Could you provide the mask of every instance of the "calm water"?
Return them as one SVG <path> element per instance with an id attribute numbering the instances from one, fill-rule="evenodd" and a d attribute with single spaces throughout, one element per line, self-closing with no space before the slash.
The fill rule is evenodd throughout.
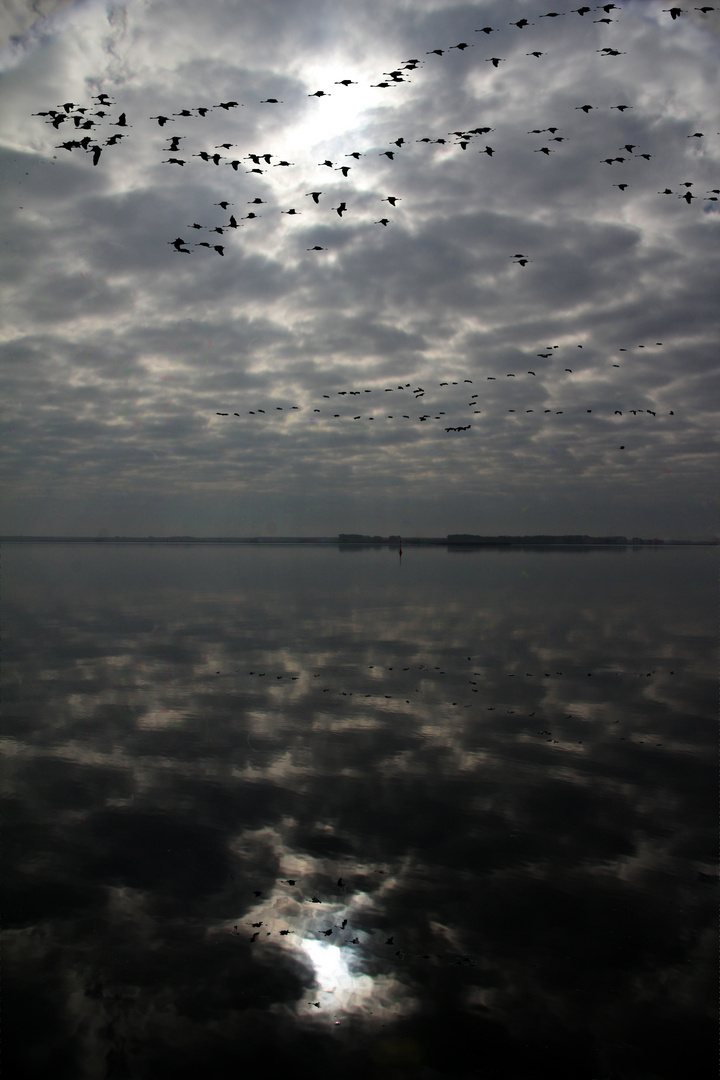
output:
<path id="1" fill-rule="evenodd" d="M 717 728 L 718 549 L 451 552 L 406 548 L 402 560 L 388 549 L 5 545 L 2 552 L 4 812 L 3 1059 L 6 1075 L 75 1080 L 269 1075 L 371 1077 L 468 1077 L 650 1080 L 716 1074 L 718 781 Z"/>

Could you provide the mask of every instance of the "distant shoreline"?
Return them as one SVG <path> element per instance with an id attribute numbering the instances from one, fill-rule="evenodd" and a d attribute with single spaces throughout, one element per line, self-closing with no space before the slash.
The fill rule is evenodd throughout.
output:
<path id="1" fill-rule="evenodd" d="M 482 536 L 471 534 L 451 534 L 445 537 L 375 537 L 346 534 L 330 537 L 218 537 L 170 536 L 39 536 L 19 534 L 0 536 L 0 543 L 81 544 L 152 544 L 191 545 L 195 544 L 266 545 L 303 545 L 332 546 L 348 549 L 379 547 L 441 546 L 450 548 L 565 547 L 708 546 L 719 546 L 720 540 L 690 540 L 630 538 L 620 536 L 600 537 L 559 535 L 517 536 Z"/>

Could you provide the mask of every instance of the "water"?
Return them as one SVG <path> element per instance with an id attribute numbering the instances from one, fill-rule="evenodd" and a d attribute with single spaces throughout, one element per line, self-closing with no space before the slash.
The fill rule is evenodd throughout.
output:
<path id="1" fill-rule="evenodd" d="M 7 1075 L 75 1080 L 249 1075 L 281 1069 L 306 1077 L 328 1069 L 348 1077 L 657 1078 L 706 1075 L 717 1061 L 717 549 L 687 548 L 556 551 L 405 549 L 402 560 L 389 549 L 5 545 L 2 552 L 4 762 L 3 1055 Z"/>

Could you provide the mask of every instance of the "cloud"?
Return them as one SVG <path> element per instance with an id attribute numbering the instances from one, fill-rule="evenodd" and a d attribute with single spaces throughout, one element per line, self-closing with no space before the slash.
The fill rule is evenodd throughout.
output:
<path id="1" fill-rule="evenodd" d="M 182 530 L 208 512 L 197 496 L 212 474 L 214 495 L 263 487 L 289 506 L 299 490 L 317 518 L 283 512 L 284 532 L 339 532 L 348 526 L 337 509 L 352 493 L 374 532 L 402 487 L 417 494 L 428 534 L 447 513 L 462 530 L 477 530 L 479 497 L 490 488 L 536 499 L 540 477 L 551 531 L 574 530 L 591 517 L 595 532 L 675 531 L 712 532 L 714 515 L 699 507 L 709 496 L 716 450 L 706 415 L 708 379 L 714 369 L 717 204 L 706 199 L 717 180 L 717 45 L 701 16 L 669 24 L 657 5 L 624 4 L 607 27 L 572 14 L 517 31 L 501 4 L 448 8 L 366 4 L 349 11 L 326 5 L 277 3 L 243 9 L 241 23 L 226 6 L 165 4 L 82 5 L 52 25 L 41 73 L 38 50 L 27 49 L 5 78 L 10 105 L 3 126 L 9 213 L 5 233 L 11 458 L 50 489 L 73 485 L 71 520 L 91 533 L 102 489 L 170 492 L 185 505 Z M 103 149 L 96 168 L 89 153 L 55 147 L 79 134 L 70 118 L 56 130 L 32 114 L 105 90 L 114 102 L 92 140 L 129 136 Z M 52 496 L 41 513 L 35 488 L 16 487 L 9 513 L 17 532 L 33 521 L 49 532 L 60 505 Z M 425 386 L 423 410 L 376 405 L 387 384 Z M 148 531 L 124 500 L 109 510 L 116 531 Z M 438 383 L 469 378 L 480 398 L 477 413 Z M 179 509 L 166 510 L 151 531 L 177 532 Z M 517 531 L 520 520 L 494 506 L 498 531 Z M 355 410 L 338 390 L 372 388 Z M 631 408 L 657 412 L 655 425 L 628 419 Z M 452 132 L 494 128 L 469 138 L 463 151 Z M 407 82 L 370 87 L 392 70 Z M 473 423 L 462 442 L 443 428 Z M 257 532 L 263 515 L 250 510 L 246 531 Z M 617 45 L 625 55 L 607 58 L 596 50 Z M 491 36 L 475 33 L 478 20 L 499 30 Z M 192 254 L 177 253 L 169 242 L 180 237 Z M 192 155 L 221 153 L 218 166 Z M 272 154 L 255 167 L 248 154 Z M 129 128 L 113 126 L 124 110 Z M 150 116 L 172 117 L 162 129 Z"/>

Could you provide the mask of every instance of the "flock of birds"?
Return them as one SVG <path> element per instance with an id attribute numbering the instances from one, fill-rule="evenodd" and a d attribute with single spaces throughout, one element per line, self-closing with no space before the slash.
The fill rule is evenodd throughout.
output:
<path id="1" fill-rule="evenodd" d="M 348 918 L 343 918 L 340 922 L 312 931 L 320 938 L 329 938 L 334 935 L 336 943 L 340 945 L 376 945 L 394 948 L 396 944 L 394 933 L 382 940 L 386 933 L 380 932 L 380 938 L 375 942 L 375 933 L 364 926 L 360 928 L 348 928 Z M 476 966 L 477 960 L 471 954 L 457 953 L 427 953 L 411 955 L 400 949 L 395 951 L 395 958 L 402 960 L 409 959 L 438 960 L 442 963 L 457 966 Z M 275 924 L 277 920 L 272 904 L 270 916 L 247 923 L 253 931 L 248 940 L 253 943 L 272 936 L 273 930 L 266 930 L 261 934 L 261 927 Z M 298 899 L 297 894 L 301 889 L 298 878 L 288 878 L 276 882 L 281 886 L 288 886 L 295 890 L 294 900 Z M 350 886 L 343 878 L 339 876 L 335 888 L 340 894 L 346 895 Z M 321 905 L 329 901 L 321 899 L 318 895 L 319 889 L 312 892 L 312 896 L 303 898 L 306 902 Z M 240 924 L 233 924 L 232 928 L 227 932 L 234 937 L 241 937 Z M 297 932 L 286 926 L 278 932 L 280 937 L 286 937 Z M 264 896 L 264 890 L 253 889 L 253 895 L 257 901 Z M 343 902 L 338 897 L 334 897 L 328 902 L 333 906 Z M 320 1009 L 321 1001 L 306 1002 L 309 1006 Z M 374 873 L 384 875 L 386 871 L 378 868 Z M 306 937 L 309 928 L 305 927 L 301 933 Z M 362 939 L 356 935 L 362 932 Z"/>
<path id="2" fill-rule="evenodd" d="M 367 665 L 368 677 L 375 682 L 386 680 L 405 682 L 407 686 L 398 694 L 380 693 L 370 693 L 364 690 L 337 689 L 330 686 L 323 686 L 320 692 L 361 699 L 395 700 L 410 705 L 413 700 L 404 698 L 409 682 L 421 681 L 424 687 L 412 686 L 412 694 L 421 694 L 425 692 L 429 679 L 441 682 L 448 671 L 440 666 L 423 663 L 416 666 L 407 665 L 402 667 L 398 664 L 386 667 Z M 564 677 L 577 678 L 583 675 L 587 678 L 619 678 L 627 681 L 652 679 L 658 677 L 674 676 L 674 670 L 653 668 L 649 671 L 624 672 L 599 669 L 593 672 L 582 669 L 559 671 L 550 665 L 552 669 L 531 672 L 523 671 L 508 673 L 506 678 L 553 680 Z M 265 670 L 251 670 L 246 673 L 248 677 L 269 680 L 265 686 L 282 684 L 289 687 L 292 682 L 300 680 L 300 675 L 285 670 L 279 673 Z M 468 669 L 463 673 L 451 672 L 451 677 L 457 679 L 459 673 L 468 682 L 460 684 L 467 692 L 474 694 L 482 693 L 478 680 L 486 677 L 487 672 Z M 459 700 L 448 699 L 446 703 L 455 707 L 463 703 Z M 324 672 L 313 672 L 312 679 L 322 679 Z M 486 707 L 487 711 L 495 711 L 500 707 L 496 705 Z M 454 696 L 461 699 L 462 693 L 459 686 Z M 463 706 L 469 709 L 472 704 L 479 704 L 472 702 Z M 474 659 L 467 656 L 467 660 L 471 665 Z M 216 675 L 223 675 L 222 671 L 216 671 Z M 535 712 L 530 712 L 529 717 L 535 716 Z M 571 718 L 572 714 L 566 714 L 566 718 Z M 408 679 L 402 678 L 408 672 Z M 507 714 L 514 716 L 514 710 Z"/>
<path id="3" fill-rule="evenodd" d="M 74 125 L 73 133 L 94 132 L 64 141 L 57 146 L 73 153 L 78 149 L 91 156 L 96 166 L 107 147 L 116 146 L 127 136 L 128 117 L 124 111 L 108 126 L 120 129 L 102 142 L 98 136 L 112 103 L 107 92 L 94 95 L 95 111 L 71 101 L 33 115 L 43 116 L 58 131 L 63 124 Z M 237 145 L 229 140 L 196 152 L 180 151 L 180 144 L 188 136 L 168 133 L 165 149 L 171 155 L 161 163 L 183 167 L 193 158 L 218 168 L 222 164 L 251 176 L 261 176 L 271 169 L 291 169 L 297 164 L 271 152 L 230 153 Z M 191 241 L 181 235 L 168 242 L 175 253 L 192 254 L 195 248 L 203 247 L 224 257 L 228 239 L 220 242 L 217 235 L 225 237 L 263 217 L 256 210 L 269 202 L 258 195 L 246 202 L 252 208 L 244 214 L 231 213 L 221 224 L 205 225 L 194 222 L 185 228 L 216 234 L 208 240 Z M 346 178 L 362 157 L 372 154 L 391 162 L 410 148 L 407 139 L 402 136 L 391 142 L 391 148 L 354 150 L 344 155 L 352 164 L 325 159 L 316 166 Z M 439 137 L 423 136 L 416 143 L 459 147 L 463 152 L 496 129 L 484 125 L 468 129 L 457 129 Z M 162 128 L 178 120 L 203 119 L 216 110 L 226 112 L 244 107 L 244 103 L 232 99 L 208 106 L 194 106 L 169 115 L 160 114 L 150 117 Z M 416 57 L 404 61 L 371 86 L 386 90 L 410 81 L 409 74 L 418 71 L 426 61 Z M 636 144 L 626 142 L 599 161 L 612 166 L 640 160 L 649 161 L 653 155 L 639 150 Z M 569 137 L 558 133 L 560 127 L 554 125 L 532 130 L 527 135 L 548 135 L 547 144 L 533 149 L 533 153 L 548 156 L 559 151 Z M 676 196 L 690 204 L 694 201 L 718 201 L 720 189 L 710 189 L 702 196 L 692 191 L 695 181 L 682 181 L 680 193 L 667 186 L 657 193 Z M 608 25 L 619 21 L 614 15 L 621 11 L 617 4 L 604 4 L 594 9 L 599 15 L 592 23 Z M 476 46 L 463 40 L 449 47 L 428 49 L 425 55 L 441 57 L 455 50 L 462 52 Z M 624 56 L 624 52 L 609 45 L 595 51 L 605 58 Z M 352 211 L 346 199 L 331 208 L 341 219 Z M 324 190 L 316 188 L 305 195 L 313 201 L 309 205 L 319 205 Z M 525 17 L 508 24 L 520 31 L 534 24 Z M 498 147 L 485 144 L 477 152 L 492 158 L 498 151 Z M 492 56 L 483 59 L 496 70 L 507 58 Z M 293 206 L 278 212 L 292 218 L 306 212 Z M 403 199 L 397 195 L 387 195 L 379 200 L 393 207 Z M 335 82 L 344 92 L 358 81 L 344 78 Z M 272 96 L 258 102 L 263 105 L 282 106 L 284 101 Z M 587 115 L 600 106 L 584 103 L 574 107 Z M 593 9 L 582 5 L 571 11 L 584 19 Z M 474 31 L 487 36 L 500 32 L 499 28 L 485 26 Z M 307 95 L 318 100 L 331 96 L 331 92 L 321 89 Z M 512 256 L 517 265 L 524 267 L 533 261 L 524 255 Z M 673 21 L 683 14 L 684 8 L 665 9 Z M 565 12 L 553 12 L 540 15 L 540 19 L 565 18 Z M 624 103 L 608 106 L 623 113 L 634 106 Z M 387 227 L 392 219 L 382 216 L 371 223 Z M 310 253 L 328 250 L 319 243 L 306 248 Z M 526 54 L 538 60 L 547 54 L 536 49 Z M 705 5 L 693 9 L 705 15 L 716 9 Z M 705 138 L 704 132 L 692 132 L 685 137 L 691 139 Z M 631 184 L 623 181 L 612 185 L 624 192 Z M 225 199 L 215 205 L 225 209 L 234 204 Z"/>
<path id="4" fill-rule="evenodd" d="M 69 125 L 79 137 L 66 140 L 57 146 L 73 153 L 79 150 L 91 156 L 96 166 L 108 147 L 115 147 L 127 136 L 128 120 L 124 111 L 112 122 L 109 111 L 113 103 L 106 92 L 93 96 L 94 110 L 71 101 L 38 113 L 56 130 Z M 168 242 L 174 253 L 191 254 L 200 246 L 224 258 L 229 236 L 246 226 L 256 227 L 262 216 L 260 208 L 268 205 L 268 199 L 256 194 L 246 201 L 246 213 L 240 213 L 228 197 L 214 204 L 228 215 L 220 224 L 201 224 L 195 221 L 186 226 L 187 232 Z M 178 156 L 185 134 L 168 134 L 165 164 L 183 167 L 193 158 L 214 168 L 224 164 L 251 177 L 262 176 L 272 169 L 293 169 L 295 163 L 268 151 L 240 153 L 231 138 L 214 146 Z M 469 129 L 457 129 L 439 137 L 424 136 L 414 141 L 419 144 L 458 147 L 461 153 L 480 145 L 478 153 L 492 158 L 501 148 L 481 143 L 495 129 L 486 124 Z M 326 159 L 317 163 L 318 169 L 346 179 L 361 160 L 371 154 L 391 163 L 411 149 L 405 137 L 397 137 L 387 149 L 352 150 L 344 156 L 351 164 Z M 227 115 L 245 105 L 231 98 L 214 104 L 184 108 L 170 115 L 160 113 L 150 117 L 163 129 L 171 123 L 207 118 L 216 109 Z M 415 57 L 404 61 L 371 86 L 387 91 L 407 82 L 427 61 Z M 546 135 L 545 145 L 533 148 L 533 153 L 545 156 L 558 152 L 568 139 L 557 124 L 527 132 L 529 136 Z M 629 141 L 599 161 L 613 167 L 632 161 L 649 161 L 653 156 Z M 605 26 L 618 22 L 619 5 L 610 3 L 592 9 L 586 5 L 568 12 L 583 19 L 594 13 L 599 16 L 591 21 Z M 704 199 L 693 192 L 694 181 L 682 181 L 679 193 L 667 186 L 657 194 L 675 195 L 689 205 L 696 201 L 718 201 L 720 189 L 707 190 Z M 476 46 L 463 40 L 449 47 L 427 49 L 426 56 L 440 58 L 454 50 L 460 53 Z M 305 194 L 307 208 L 320 208 L 327 194 L 319 184 Z M 341 221 L 353 214 L 347 197 L 329 208 Z M 417 422 L 444 421 L 446 412 L 438 408 L 418 415 Z M 656 410 L 625 407 L 613 410 L 614 417 L 643 412 L 656 417 Z M 469 432 L 473 424 L 445 423 L 447 435 Z M 533 260 L 525 253 L 515 253 L 507 257 L 516 265 L 525 269 Z M 405 198 L 394 193 L 377 198 L 394 209 Z M 512 34 L 536 24 L 525 18 L 509 23 Z M 596 51 L 605 57 L 625 56 L 624 52 L 607 45 Z M 343 94 L 358 82 L 346 77 L 335 82 Z M 599 109 L 598 105 L 583 103 L 573 107 L 587 116 Z M 498 27 L 485 26 L 474 31 L 487 37 L 502 33 Z M 282 216 L 296 217 L 306 212 L 294 206 L 278 211 Z M 102 142 L 98 136 L 106 120 L 115 131 Z M 633 109 L 632 105 L 622 102 L 607 107 L 621 114 Z M 320 88 L 306 96 L 319 100 L 331 96 L 331 92 Z M 683 8 L 664 9 L 673 22 L 685 13 Z M 495 69 L 506 60 L 501 55 L 483 58 Z M 283 106 L 283 100 L 267 96 L 259 105 Z M 479 415 L 478 394 L 472 394 L 467 406 Z M 551 12 L 540 15 L 539 19 L 554 20 L 565 16 L 565 12 Z M 189 230 L 208 233 L 210 237 L 191 242 Z M 386 414 L 387 420 L 411 420 L 411 414 Z M 372 223 L 387 228 L 393 221 L 384 215 Z M 706 137 L 702 131 L 690 132 L 685 138 L 696 141 Z M 539 61 L 546 53 L 535 48 L 526 55 Z M 365 416 L 354 411 L 351 419 L 375 421 L 375 415 Z M 410 383 L 387 388 L 385 392 L 410 390 Z M 567 407 L 560 409 L 543 408 L 542 414 L 571 412 Z M 266 409 L 257 406 L 247 414 L 256 417 L 266 414 Z M 338 391 L 338 396 L 360 396 L 361 390 Z M 410 391 L 416 401 L 423 397 L 425 391 L 420 387 Z M 318 243 L 306 248 L 310 253 L 328 250 Z M 693 9 L 705 15 L 716 9 L 706 5 Z M 537 356 L 546 359 L 557 346 L 549 346 Z M 624 192 L 631 185 L 624 181 L 612 185 Z M 331 420 L 344 419 L 344 413 L 330 412 Z M 313 413 L 325 417 L 323 408 L 313 408 Z M 231 416 L 230 411 L 216 412 L 217 417 Z M 275 405 L 273 411 L 285 411 L 286 405 Z M 300 411 L 300 405 L 291 405 L 286 411 Z M 525 408 L 526 415 L 536 412 L 534 408 Z M 537 373 L 528 369 L 529 378 Z M 572 376 L 572 368 L 564 371 Z"/>
<path id="5" fill-rule="evenodd" d="M 279 411 L 283 412 L 302 411 L 301 406 L 297 405 L 286 406 L 282 405 L 268 406 L 271 412 L 257 406 L 253 409 L 247 410 L 247 415 L 266 418 Z M 542 414 L 566 415 L 586 414 L 604 415 L 600 410 L 584 407 L 570 409 L 566 406 L 562 409 L 543 408 Z M 390 387 L 385 387 L 382 393 L 395 393 L 410 390 L 410 395 L 415 402 L 422 400 L 426 393 L 425 389 L 419 386 L 412 390 L 410 382 Z M 657 410 L 636 408 L 612 409 L 612 417 L 628 415 L 637 416 L 644 413 L 657 417 Z M 433 410 L 416 415 L 417 421 L 423 423 L 434 420 L 442 420 L 446 415 L 446 410 Z M 335 391 L 337 397 L 353 397 L 373 393 L 373 388 L 364 388 Z M 324 412 L 321 408 L 313 407 L 313 414 L 334 419 L 349 419 L 353 410 L 345 413 Z M 466 378 L 461 381 L 441 381 L 438 385 L 438 390 L 468 384 L 472 385 L 473 380 Z M 480 394 L 476 392 L 471 394 L 466 407 L 472 408 L 474 415 L 481 414 L 482 410 L 478 408 Z M 445 427 L 445 433 L 469 431 L 472 424 Z M 554 345 L 536 356 L 546 360 L 553 356 L 553 349 L 559 349 L 559 345 Z M 410 414 L 384 414 L 388 420 L 400 419 L 408 420 L 412 418 Z M 375 421 L 376 415 L 355 414 L 351 418 L 356 421 L 363 419 Z M 241 417 L 240 412 L 215 412 L 218 417 Z M 497 381 L 497 376 L 486 376 L 486 381 Z M 525 408 L 525 414 L 535 413 L 535 408 Z M 573 375 L 573 369 L 565 368 L 564 374 Z M 507 373 L 506 378 L 517 378 L 516 373 Z M 536 372 L 528 369 L 527 376 L 536 376 Z M 509 407 L 508 414 L 515 414 L 518 410 Z M 331 394 L 322 394 L 324 399 L 331 400 Z M 670 410 L 667 416 L 675 416 L 674 410 Z M 617 351 L 627 352 L 628 348 L 624 347 Z M 662 342 L 657 342 L 655 346 L 662 346 Z M 646 348 L 644 344 L 637 348 Z M 616 368 L 621 365 L 613 363 Z"/>

